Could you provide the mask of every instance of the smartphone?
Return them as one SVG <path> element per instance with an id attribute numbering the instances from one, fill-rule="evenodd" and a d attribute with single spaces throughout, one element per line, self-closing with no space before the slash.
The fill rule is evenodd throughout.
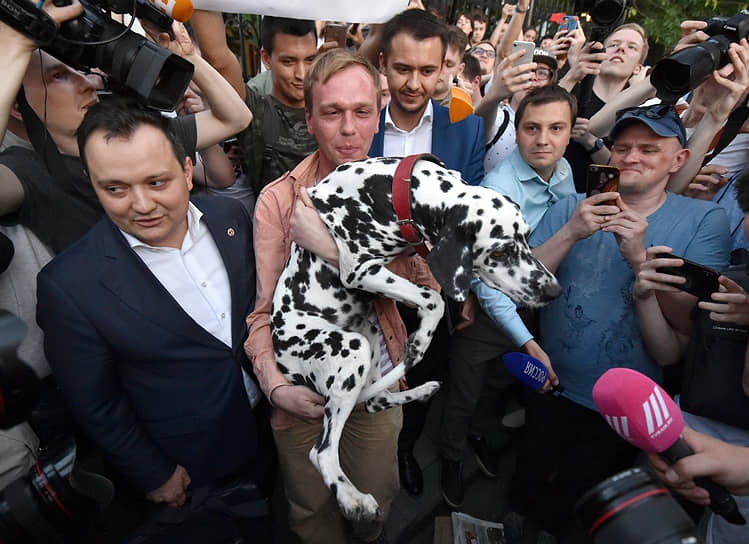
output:
<path id="1" fill-rule="evenodd" d="M 347 28 L 345 24 L 339 23 L 327 23 L 324 28 L 323 32 L 324 42 L 337 42 L 338 47 L 345 47 L 347 35 Z"/>
<path id="2" fill-rule="evenodd" d="M 586 180 L 586 196 L 588 197 L 605 192 L 618 192 L 620 172 L 616 166 L 592 164 L 588 166 Z"/>
<path id="3" fill-rule="evenodd" d="M 511 53 L 514 53 L 520 50 L 524 50 L 524 54 L 517 60 L 513 64 L 513 66 L 516 66 L 533 62 L 533 57 L 536 46 L 534 42 L 522 41 L 514 41 L 512 45 Z"/>
<path id="4" fill-rule="evenodd" d="M 677 288 L 696 296 L 701 300 L 711 301 L 711 294 L 719 291 L 719 272 L 699 264 L 669 253 L 662 253 L 655 256 L 658 258 L 674 258 L 683 259 L 684 263 L 681 267 L 663 267 L 655 269 L 659 272 L 686 278 L 687 281 L 683 284 L 674 284 Z"/>
<path id="5" fill-rule="evenodd" d="M 562 18 L 562 22 L 559 27 L 559 31 L 564 31 L 566 35 L 577 28 L 579 23 L 579 20 L 577 16 L 569 15 L 564 15 Z"/>

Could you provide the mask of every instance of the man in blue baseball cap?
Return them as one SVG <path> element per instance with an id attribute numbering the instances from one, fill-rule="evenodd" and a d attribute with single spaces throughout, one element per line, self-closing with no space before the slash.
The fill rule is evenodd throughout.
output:
<path id="1" fill-rule="evenodd" d="M 681 316 L 672 312 L 676 306 L 683 316 L 695 302 L 692 296 L 679 291 L 655 295 L 651 287 L 639 285 L 633 293 L 634 279 L 641 265 L 659 253 L 671 253 L 719 270 L 728 263 L 729 243 L 728 221 L 724 211 L 714 203 L 685 197 L 665 191 L 670 176 L 679 170 L 689 157 L 682 124 L 670 106 L 657 105 L 621 111 L 612 130 L 611 164 L 621 169 L 619 191 L 590 196 L 574 194 L 556 203 L 546 212 L 529 239 L 536 255 L 558 277 L 564 293 L 540 311 L 540 343 L 565 390 L 561 397 L 533 394 L 527 398 L 525 434 L 512 487 L 510 504 L 517 515 L 507 517 L 506 531 L 513 531 L 526 516 L 558 536 L 565 534 L 573 505 L 584 491 L 616 471 L 632 466 L 636 451 L 617 436 L 597 413 L 592 400 L 592 386 L 605 371 L 616 366 L 630 368 L 662 381 L 662 366 L 679 362 L 679 354 L 667 349 L 658 340 L 659 322 Z"/>

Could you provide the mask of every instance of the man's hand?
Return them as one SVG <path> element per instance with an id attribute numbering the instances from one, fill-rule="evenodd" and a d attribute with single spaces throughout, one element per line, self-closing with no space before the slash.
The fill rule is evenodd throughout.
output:
<path id="1" fill-rule="evenodd" d="M 72 0 L 72 4 L 59 7 L 54 4 L 52 0 L 47 0 L 43 3 L 42 8 L 50 18 L 58 24 L 77 17 L 83 13 L 83 7 L 78 0 Z M 3 22 L 0 22 L 0 44 L 7 46 L 11 41 L 21 45 L 30 52 L 39 46 L 30 38 Z"/>
<path id="2" fill-rule="evenodd" d="M 683 496 L 695 503 L 706 505 L 711 501 L 708 492 L 694 483 L 693 478 L 698 476 L 707 477 L 726 488 L 731 494 L 744 496 L 749 495 L 749 448 L 732 445 L 685 427 L 682 433 L 682 437 L 695 453 L 682 459 L 672 466 L 667 465 L 657 454 L 648 454 L 650 464 L 661 479 Z"/>
<path id="3" fill-rule="evenodd" d="M 576 120 L 571 132 L 571 139 L 580 144 L 585 150 L 591 150 L 594 146 L 598 138 L 589 129 L 590 120 L 579 116 Z"/>
<path id="4" fill-rule="evenodd" d="M 535 62 L 514 66 L 513 63 L 524 55 L 524 51 L 520 50 L 513 53 L 508 57 L 504 59 L 495 67 L 493 83 L 488 92 L 490 97 L 493 99 L 503 100 L 510 97 L 517 92 L 530 89 L 531 87 L 532 71 L 538 66 Z"/>
<path id="5" fill-rule="evenodd" d="M 184 467 L 177 465 L 173 475 L 163 484 L 158 488 L 149 492 L 146 496 L 151 501 L 155 503 L 166 503 L 170 506 L 176 507 L 184 504 L 186 500 L 186 491 L 191 482 L 189 475 Z"/>
<path id="6" fill-rule="evenodd" d="M 478 299 L 474 293 L 469 293 L 468 297 L 462 305 L 460 315 L 461 321 L 455 328 L 456 331 L 467 327 L 473 324 L 479 307 Z"/>
<path id="7" fill-rule="evenodd" d="M 573 84 L 579 83 L 588 75 L 597 76 L 600 72 L 601 63 L 608 58 L 607 53 L 603 52 L 595 53 L 590 50 L 596 47 L 601 48 L 604 46 L 599 42 L 590 42 L 583 47 L 579 54 L 575 63 L 571 65 L 569 70 L 562 81 L 568 81 Z"/>
<path id="8" fill-rule="evenodd" d="M 305 249 L 321 257 L 334 266 L 338 267 L 338 248 L 327 227 L 320 217 L 314 205 L 305 188 L 300 188 L 297 201 L 290 222 L 290 235 L 292 240 Z"/>
<path id="9" fill-rule="evenodd" d="M 671 55 L 685 48 L 690 47 L 708 39 L 709 35 L 701 31 L 703 29 L 707 26 L 707 21 L 689 20 L 685 20 L 680 25 L 682 37 L 677 43 L 671 53 Z"/>
<path id="10" fill-rule="evenodd" d="M 640 266 L 646 259 L 646 251 L 644 245 L 645 234 L 648 226 L 647 218 L 643 216 L 626 206 L 620 196 L 617 196 L 616 205 L 621 209 L 619 213 L 607 216 L 601 226 L 601 231 L 614 233 L 622 255 L 629 263 L 636 275 Z"/>
<path id="11" fill-rule="evenodd" d="M 698 303 L 699 308 L 710 312 L 709 316 L 713 321 L 734 323 L 742 325 L 749 325 L 749 296 L 744 289 L 732 280 L 726 277 L 721 275 L 718 280 L 720 285 L 720 291 L 712 294 L 711 299 L 715 302 L 702 301 Z"/>
<path id="12" fill-rule="evenodd" d="M 324 398 L 316 392 L 305 386 L 289 384 L 277 387 L 272 391 L 270 401 L 275 406 L 297 417 L 310 424 L 318 423 L 322 420 L 324 413 Z"/>
<path id="13" fill-rule="evenodd" d="M 588 237 L 602 228 L 602 226 L 609 218 L 619 214 L 621 210 L 618 206 L 604 203 L 608 202 L 612 202 L 620 198 L 618 193 L 609 192 L 591 196 L 585 199 L 579 203 L 570 219 L 565 226 L 574 240 L 580 240 Z"/>
<path id="14" fill-rule="evenodd" d="M 540 361 L 547 368 L 548 372 L 547 380 L 539 392 L 545 393 L 551 390 L 553 386 L 559 385 L 559 380 L 552 367 L 549 356 L 546 353 L 534 339 L 531 339 L 523 345 L 521 349 L 528 355 Z"/>
<path id="15" fill-rule="evenodd" d="M 685 196 L 705 200 L 711 200 L 728 181 L 728 178 L 724 175 L 729 172 L 724 166 L 717 164 L 709 164 L 702 167 L 697 175 L 688 186 L 684 193 Z"/>
<path id="16" fill-rule="evenodd" d="M 666 267 L 678 267 L 683 265 L 683 260 L 676 258 L 657 258 L 657 254 L 667 253 L 671 254 L 672 248 L 665 246 L 652 246 L 646 250 L 646 260 L 640 265 L 639 270 L 636 274 L 633 289 L 633 295 L 635 299 L 644 300 L 653 295 L 655 291 L 677 292 L 681 290 L 676 285 L 686 283 L 686 278 L 659 272 L 656 269 Z"/>

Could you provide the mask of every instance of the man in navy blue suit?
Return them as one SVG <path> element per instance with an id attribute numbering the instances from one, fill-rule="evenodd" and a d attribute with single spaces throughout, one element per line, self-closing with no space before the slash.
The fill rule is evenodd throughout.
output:
<path id="1" fill-rule="evenodd" d="M 425 10 L 409 9 L 393 17 L 383 26 L 379 68 L 386 75 L 391 95 L 390 103 L 380 116 L 380 123 L 368 156 L 405 156 L 418 153 L 431 153 L 437 156 L 451 169 L 459 171 L 466 182 L 477 186 L 484 177 L 483 164 L 485 151 L 483 119 L 472 115 L 455 124 L 450 122 L 449 109 L 441 106 L 431 98 L 444 67 L 448 31 L 446 25 Z M 423 488 L 423 475 L 413 452 L 414 445 L 423 428 L 428 406 L 423 403 L 412 403 L 403 407 L 404 421 L 398 444 L 399 473 L 402 487 L 412 495 L 419 495 Z M 447 344 L 449 337 L 443 322 L 422 362 L 409 373 L 408 386 L 415 386 L 439 376 L 440 368 L 446 366 L 445 355 L 449 350 Z M 414 310 L 398 306 L 408 330 L 413 329 L 417 321 Z M 471 304 L 465 304 L 462 313 L 469 316 Z"/>
<path id="2" fill-rule="evenodd" d="M 460 172 L 464 180 L 473 185 L 478 185 L 484 176 L 483 165 L 485 150 L 483 119 L 471 115 L 456 123 L 450 123 L 449 109 L 441 106 L 431 99 L 443 68 L 447 44 L 447 26 L 426 11 L 416 9 L 403 11 L 385 24 L 382 35 L 382 50 L 380 54 L 380 69 L 386 75 L 392 99 L 380 119 L 380 126 L 369 152 L 369 156 L 404 156 L 416 153 L 432 153 L 441 159 L 449 168 Z"/>
<path id="3" fill-rule="evenodd" d="M 263 423 L 252 408 L 261 399 L 242 346 L 247 334 L 244 318 L 253 308 L 255 283 L 251 220 L 238 202 L 217 197 L 190 199 L 192 163 L 164 117 L 132 102 L 113 100 L 92 106 L 77 133 L 80 155 L 107 216 L 76 243 L 64 251 L 39 273 L 37 318 L 45 334 L 45 352 L 65 398 L 76 419 L 124 479 L 153 502 L 177 507 L 185 503 L 188 491 L 240 476 L 260 482 L 265 454 L 257 435 Z M 268 528 L 266 519 L 255 520 L 259 533 Z"/>

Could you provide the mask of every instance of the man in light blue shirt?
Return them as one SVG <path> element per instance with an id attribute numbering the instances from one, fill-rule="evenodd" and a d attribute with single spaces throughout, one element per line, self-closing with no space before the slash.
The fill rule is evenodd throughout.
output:
<path id="1" fill-rule="evenodd" d="M 489 477 L 496 475 L 496 459 L 479 432 L 469 433 L 488 371 L 502 353 L 520 349 L 545 363 L 550 368 L 550 378 L 545 387 L 550 388 L 557 380 L 547 356 L 536 342 L 518 314 L 514 303 L 504 294 L 474 279 L 472 288 L 478 298 L 481 308 L 472 325 L 458 331 L 453 335 L 450 353 L 450 378 L 446 390 L 441 449 L 443 459 L 442 482 L 443 499 L 452 507 L 460 507 L 463 495 L 460 467 L 467 441 L 471 444 L 483 471 Z M 516 202 L 532 229 L 538 224 L 547 209 L 561 199 L 574 193 L 574 183 L 569 165 L 563 157 L 576 116 L 576 99 L 556 84 L 535 89 L 520 102 L 515 118 L 517 149 L 487 175 L 481 184 L 508 196 Z M 499 387 L 503 389 L 514 382 L 512 377 L 502 366 Z"/>

